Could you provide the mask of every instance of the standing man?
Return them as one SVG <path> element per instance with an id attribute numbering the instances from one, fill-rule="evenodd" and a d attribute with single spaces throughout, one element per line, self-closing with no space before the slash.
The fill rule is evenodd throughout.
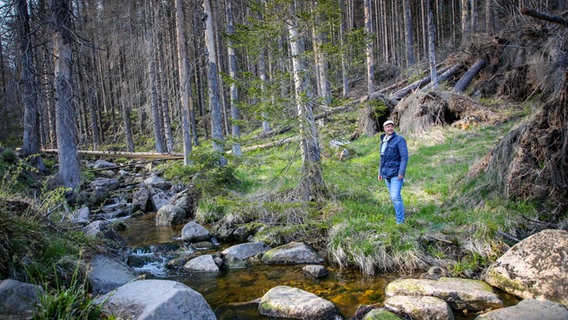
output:
<path id="1" fill-rule="evenodd" d="M 381 153 L 379 170 L 378 175 L 378 180 L 385 180 L 395 210 L 396 224 L 402 224 L 405 220 L 405 211 L 401 193 L 405 173 L 408 160 L 408 151 L 406 141 L 401 135 L 397 135 L 394 131 L 394 122 L 388 119 L 383 125 L 385 133 L 381 137 L 380 153 Z"/>

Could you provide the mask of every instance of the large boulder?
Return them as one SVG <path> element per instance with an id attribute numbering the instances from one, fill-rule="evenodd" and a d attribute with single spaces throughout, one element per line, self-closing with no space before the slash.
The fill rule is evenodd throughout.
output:
<path id="1" fill-rule="evenodd" d="M 320 264 L 325 261 L 315 250 L 303 243 L 292 242 L 269 250 L 265 252 L 262 258 L 262 261 L 267 264 L 278 264 L 282 265 L 303 264 Z"/>
<path id="2" fill-rule="evenodd" d="M 517 305 L 505 308 L 490 311 L 475 318 L 475 320 L 508 320 L 512 319 L 519 320 L 544 320 L 548 319 L 563 320 L 568 320 L 568 309 L 563 305 L 559 303 L 546 300 L 525 299 L 518 303 Z"/>
<path id="3" fill-rule="evenodd" d="M 453 310 L 464 310 L 476 312 L 489 309 L 502 308 L 503 302 L 488 284 L 478 280 L 455 278 L 447 278 L 443 277 L 438 280 L 418 279 L 402 279 L 396 280 L 388 284 L 385 290 L 387 296 L 403 295 L 410 296 L 431 296 L 440 298 L 447 302 Z"/>
<path id="4" fill-rule="evenodd" d="M 271 317 L 312 320 L 318 320 L 335 319 L 339 314 L 337 308 L 329 301 L 319 297 L 309 292 L 296 288 L 285 286 L 278 286 L 269 290 L 261 299 L 259 306 L 259 312 L 263 315 Z"/>
<path id="5" fill-rule="evenodd" d="M 215 315 L 202 295 L 185 285 L 179 282 L 168 280 L 139 280 L 121 286 L 117 290 L 104 295 L 96 299 L 95 303 L 100 304 L 104 313 L 118 319 L 159 320 L 165 319 L 174 320 L 182 319 L 205 320 L 216 320 Z"/>
<path id="6" fill-rule="evenodd" d="M 174 195 L 170 201 L 171 204 L 184 210 L 186 218 L 193 219 L 195 216 L 196 210 L 199 200 L 200 195 L 198 188 L 194 185 L 190 185 L 189 187 L 182 191 Z"/>
<path id="7" fill-rule="evenodd" d="M 235 245 L 228 248 L 222 251 L 222 254 L 227 255 L 232 255 L 242 260 L 244 260 L 248 258 L 267 251 L 271 249 L 268 245 L 263 242 L 250 242 L 248 243 L 244 243 Z"/>
<path id="8" fill-rule="evenodd" d="M 407 316 L 415 320 L 453 320 L 453 314 L 449 305 L 443 300 L 437 297 L 425 296 L 393 296 L 387 298 L 384 302 L 385 308 L 395 313 Z"/>
<path id="9" fill-rule="evenodd" d="M 40 286 L 11 279 L 6 279 L 1 281 L 0 282 L 0 319 L 30 319 L 40 302 L 40 295 L 45 291 Z"/>
<path id="10" fill-rule="evenodd" d="M 136 278 L 127 265 L 122 261 L 103 255 L 97 255 L 89 262 L 87 270 L 87 277 L 89 280 L 94 294 L 104 294 L 129 282 Z"/>
<path id="11" fill-rule="evenodd" d="M 559 302 L 568 307 L 568 230 L 544 230 L 527 238 L 513 246 L 509 250 L 487 269 L 482 277 L 484 281 L 511 294 L 524 298 L 545 299 Z"/>
<path id="12" fill-rule="evenodd" d="M 193 221 L 189 221 L 182 229 L 181 234 L 181 239 L 187 242 L 208 240 L 211 236 L 210 232 L 204 227 Z"/>
<path id="13" fill-rule="evenodd" d="M 182 209 L 176 206 L 170 204 L 166 204 L 161 206 L 156 215 L 156 226 L 170 226 L 183 223 L 186 217 L 186 212 Z"/>

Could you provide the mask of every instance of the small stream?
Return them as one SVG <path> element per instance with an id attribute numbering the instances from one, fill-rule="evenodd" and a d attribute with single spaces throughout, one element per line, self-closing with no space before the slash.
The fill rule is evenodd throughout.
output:
<path id="1" fill-rule="evenodd" d="M 401 276 L 397 274 L 390 274 L 377 277 L 364 276 L 359 270 L 338 270 L 330 266 L 326 266 L 331 273 L 327 276 L 316 280 L 302 272 L 303 265 L 281 266 L 259 264 L 243 269 L 223 270 L 219 272 L 189 272 L 181 268 L 177 270 L 167 269 L 166 264 L 174 255 L 168 256 L 174 252 L 191 252 L 199 254 L 214 254 L 232 245 L 220 243 L 218 248 L 196 252 L 185 246 L 180 238 L 182 225 L 171 227 L 155 227 L 154 215 L 146 216 L 124 220 L 128 227 L 120 233 L 129 248 L 129 263 L 136 273 L 145 275 L 147 279 L 167 279 L 179 281 L 202 294 L 214 312 L 218 320 L 233 320 L 242 319 L 253 320 L 272 319 L 258 313 L 257 304 L 251 301 L 262 297 L 271 288 L 281 285 L 291 286 L 307 291 L 332 302 L 346 319 L 353 316 L 358 306 L 383 303 L 385 296 L 385 287 L 391 281 Z M 496 290 L 507 306 L 516 303 L 516 299 L 500 290 Z M 474 319 L 474 314 L 465 315 L 454 311 L 454 319 L 459 320 Z"/>
<path id="2" fill-rule="evenodd" d="M 251 301 L 261 297 L 270 289 L 279 285 L 292 286 L 315 294 L 332 302 L 346 318 L 352 317 L 359 305 L 375 304 L 384 301 L 384 290 L 387 284 L 398 276 L 393 274 L 381 277 L 366 277 L 356 270 L 337 270 L 327 265 L 330 275 L 316 280 L 302 272 L 303 265 L 279 266 L 259 264 L 243 269 L 223 270 L 217 273 L 203 272 L 190 272 L 183 270 L 172 271 L 165 266 L 170 257 L 164 256 L 160 253 L 185 249 L 179 247 L 183 243 L 179 238 L 183 226 L 167 227 L 156 227 L 152 214 L 143 217 L 124 221 L 128 227 L 120 233 L 129 248 L 130 264 L 134 271 L 140 274 L 145 274 L 147 278 L 170 279 L 182 282 L 203 295 L 219 320 L 254 319 L 271 319 L 258 313 L 257 305 Z M 199 254 L 213 254 L 233 244 L 220 244 L 220 249 L 199 252 Z"/>

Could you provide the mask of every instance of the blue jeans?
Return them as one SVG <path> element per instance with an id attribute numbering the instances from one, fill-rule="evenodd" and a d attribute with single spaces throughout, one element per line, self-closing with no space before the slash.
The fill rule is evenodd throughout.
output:
<path id="1" fill-rule="evenodd" d="M 391 178 L 385 178 L 386 185 L 388 189 L 390 196 L 394 206 L 395 212 L 396 222 L 397 224 L 404 223 L 405 217 L 405 211 L 403 201 L 401 195 L 401 190 L 403 185 L 404 179 L 400 179 L 396 176 Z"/>

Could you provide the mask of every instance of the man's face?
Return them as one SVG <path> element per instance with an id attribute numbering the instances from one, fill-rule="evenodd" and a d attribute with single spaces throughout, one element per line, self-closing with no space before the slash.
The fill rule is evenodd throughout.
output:
<path id="1" fill-rule="evenodd" d="M 386 124 L 388 125 L 384 126 L 385 133 L 388 135 L 391 135 L 394 131 L 394 125 L 392 124 Z"/>

